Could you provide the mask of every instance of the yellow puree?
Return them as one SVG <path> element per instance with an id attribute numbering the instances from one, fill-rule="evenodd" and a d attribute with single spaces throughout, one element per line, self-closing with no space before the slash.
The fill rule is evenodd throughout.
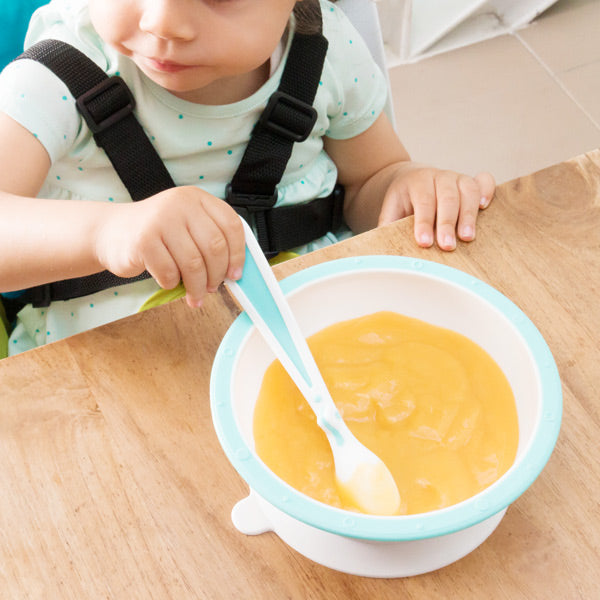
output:
<path id="1" fill-rule="evenodd" d="M 513 394 L 503 372 L 484 350 L 460 334 L 391 312 L 381 312 L 330 326 L 309 338 L 309 344 L 334 400 L 346 423 L 357 438 L 383 460 L 393 475 L 401 496 L 400 514 L 422 513 L 452 505 L 478 493 L 499 478 L 514 462 L 518 441 L 518 422 Z M 332 454 L 326 436 L 317 425 L 314 414 L 279 362 L 275 361 L 266 371 L 254 414 L 254 438 L 258 455 L 275 474 L 306 495 L 328 504 L 350 510 L 358 510 L 342 500 L 336 486 Z"/>

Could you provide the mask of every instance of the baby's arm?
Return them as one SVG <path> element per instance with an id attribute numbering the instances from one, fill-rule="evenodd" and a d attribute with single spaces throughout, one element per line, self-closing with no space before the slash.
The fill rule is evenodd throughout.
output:
<path id="1" fill-rule="evenodd" d="M 346 187 L 345 218 L 353 232 L 359 232 L 400 219 L 415 213 L 414 234 L 418 244 L 424 247 L 431 246 L 435 238 L 442 249 L 451 250 L 455 248 L 456 236 L 465 241 L 473 241 L 478 210 L 488 205 L 494 193 L 495 184 L 491 175 L 483 172 L 474 178 L 449 171 L 438 170 L 413 163 L 386 116 L 382 114 L 372 126 L 360 135 L 347 140 L 325 139 L 325 149 L 337 165 L 339 181 Z"/>
<path id="2" fill-rule="evenodd" d="M 35 197 L 41 187 L 50 167 L 50 160 L 44 147 L 32 134 L 6 115 L 0 113 L 0 253 L 0 291 L 12 291 L 62 279 L 88 275 L 106 269 L 122 277 L 134 276 L 147 269 L 162 287 L 172 288 L 182 279 L 186 287 L 188 303 L 193 306 L 199 305 L 206 291 L 213 291 L 225 277 L 240 278 L 244 256 L 244 240 L 242 226 L 236 214 L 226 203 L 194 187 L 174 188 L 137 203 L 115 204 L 104 202 L 40 199 Z"/>

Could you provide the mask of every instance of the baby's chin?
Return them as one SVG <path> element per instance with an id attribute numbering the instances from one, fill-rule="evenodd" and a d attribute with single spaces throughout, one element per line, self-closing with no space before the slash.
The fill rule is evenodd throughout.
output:
<path id="1" fill-rule="evenodd" d="M 267 80 L 269 76 L 269 61 L 262 62 L 258 67 L 244 65 L 248 70 L 242 70 L 239 65 L 229 71 L 209 66 L 188 66 L 184 68 L 165 68 L 146 59 L 133 56 L 131 58 L 142 72 L 152 81 L 178 98 L 194 103 L 209 105 L 223 105 L 232 104 L 245 99 L 255 93 Z"/>

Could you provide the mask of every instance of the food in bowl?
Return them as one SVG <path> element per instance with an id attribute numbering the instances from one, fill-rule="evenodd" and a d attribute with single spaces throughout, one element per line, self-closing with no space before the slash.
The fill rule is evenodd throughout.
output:
<path id="1" fill-rule="evenodd" d="M 394 477 L 402 499 L 397 515 L 417 514 L 444 508 L 473 496 L 489 486 L 508 470 L 515 458 L 518 444 L 518 419 L 513 393 L 505 376 L 497 364 L 480 346 L 456 332 L 390 311 L 381 311 L 332 325 L 313 335 L 308 342 L 339 411 L 354 435 L 384 461 Z M 352 511 L 360 510 L 336 485 L 334 462 L 329 442 L 305 399 L 277 359 L 266 370 L 254 412 L 254 440 L 257 454 L 274 473 L 299 491 L 326 504 Z"/>

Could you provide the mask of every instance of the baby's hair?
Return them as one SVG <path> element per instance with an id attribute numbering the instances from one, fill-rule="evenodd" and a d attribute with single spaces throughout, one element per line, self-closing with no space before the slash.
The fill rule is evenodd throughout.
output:
<path id="1" fill-rule="evenodd" d="M 299 33 L 308 34 L 318 33 L 319 27 L 319 17 L 318 8 L 319 0 L 303 0 L 298 2 L 297 2 L 294 8 L 294 13 L 296 20 L 296 29 Z M 337 0 L 328 0 L 331 2 L 335 2 Z"/>

